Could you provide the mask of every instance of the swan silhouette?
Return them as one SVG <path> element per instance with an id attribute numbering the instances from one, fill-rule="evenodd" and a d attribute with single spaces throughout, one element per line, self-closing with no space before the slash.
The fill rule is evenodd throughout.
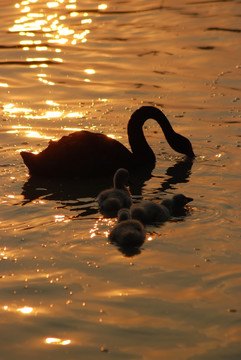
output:
<path id="1" fill-rule="evenodd" d="M 118 212 L 122 208 L 128 208 L 132 205 L 132 200 L 129 191 L 126 186 L 128 184 L 129 176 L 129 172 L 125 169 L 121 168 L 116 171 L 113 180 L 113 188 L 108 189 L 101 191 L 97 198 L 99 206 L 100 212 L 106 217 L 116 217 Z"/>
<path id="2" fill-rule="evenodd" d="M 140 247 L 144 243 L 145 239 L 146 233 L 142 224 L 137 220 L 130 218 L 130 213 L 129 209 L 124 209 L 124 208 L 118 211 L 118 222 L 115 226 L 111 231 L 109 235 L 110 241 L 118 245 L 123 248 Z"/>
<path id="3" fill-rule="evenodd" d="M 167 199 L 163 200 L 161 204 L 158 204 L 154 202 L 146 200 L 136 204 L 133 204 L 130 209 L 132 219 L 137 219 L 145 225 L 158 223 L 162 223 L 166 221 L 173 215 L 175 216 L 182 215 L 186 212 L 184 208 L 186 204 L 193 200 L 191 197 L 187 197 L 182 194 L 177 194 L 171 199 Z"/>
<path id="4" fill-rule="evenodd" d="M 133 113 L 128 123 L 128 136 L 130 145 L 132 152 L 119 142 L 103 134 L 86 131 L 78 131 L 62 137 L 59 141 L 50 141 L 48 147 L 38 154 L 23 151 L 20 153 L 26 166 L 28 167 L 30 175 L 35 175 L 49 177 L 66 177 L 81 176 L 81 177 L 113 175 L 118 168 L 125 168 L 130 171 L 134 171 L 139 168 L 148 168 L 150 172 L 155 166 L 155 157 L 154 153 L 146 141 L 143 131 L 143 125 L 145 121 L 151 118 L 157 121 L 162 129 L 168 143 L 173 150 L 193 158 L 195 156 L 190 141 L 183 136 L 175 132 L 167 118 L 158 108 L 151 106 L 143 106 Z"/>

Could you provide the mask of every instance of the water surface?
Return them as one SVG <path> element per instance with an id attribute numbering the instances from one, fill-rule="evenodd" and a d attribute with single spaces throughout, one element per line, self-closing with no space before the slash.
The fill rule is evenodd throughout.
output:
<path id="1" fill-rule="evenodd" d="M 1 193 L 0 225 L 1 339 L 1 359 L 80 359 L 123 359 L 238 360 L 241 356 L 241 315 L 240 162 L 240 42 L 240 1 L 128 1 L 28 0 L 17 3 L 2 0 L 0 31 L 1 145 L 0 149 Z M 194 198 L 188 216 L 172 219 L 160 227 L 149 227 L 146 241 L 138 254 L 129 258 L 107 241 L 108 232 L 116 221 L 100 217 L 95 198 L 104 185 L 100 182 L 60 182 L 30 179 L 19 154 L 21 150 L 40 151 L 47 146 L 49 139 L 57 139 L 75 130 L 86 129 L 111 135 L 127 146 L 126 126 L 131 113 L 141 105 L 154 105 L 162 109 L 176 130 L 191 139 L 197 157 L 191 165 L 168 147 L 157 124 L 151 120 L 146 123 L 145 134 L 157 157 L 157 163 L 151 178 L 143 184 L 134 184 L 132 191 L 136 202 L 142 197 L 158 201 L 180 192 Z"/>

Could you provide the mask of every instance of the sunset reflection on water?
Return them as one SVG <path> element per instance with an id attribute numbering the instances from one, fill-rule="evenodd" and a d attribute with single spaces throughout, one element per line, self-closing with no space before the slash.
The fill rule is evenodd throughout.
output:
<path id="1" fill-rule="evenodd" d="M 19 2 L 1 1 L 2 21 L 0 25 L 0 87 L 1 91 L 0 118 L 0 206 L 0 291 L 1 359 L 38 360 L 55 358 L 59 360 L 100 359 L 104 356 L 112 359 L 177 360 L 238 360 L 241 354 L 240 301 L 241 264 L 240 219 L 240 78 L 240 22 L 236 1 L 187 2 L 150 0 L 131 1 L 59 0 L 24 0 Z M 119 141 L 129 149 L 127 123 L 133 112 L 143 105 L 154 105 L 163 111 L 177 132 L 191 139 L 196 157 L 191 163 L 170 149 L 158 124 L 149 119 L 144 126 L 144 134 L 156 156 L 156 166 L 149 178 L 143 182 L 138 176 L 129 180 L 134 204 L 144 199 L 158 203 L 180 192 L 194 199 L 186 214 L 173 217 L 164 224 L 148 226 L 146 240 L 137 253 L 127 253 L 109 241 L 109 235 L 117 220 L 102 218 L 96 199 L 99 192 L 112 186 L 113 178 L 100 179 L 97 172 L 93 178 L 77 179 L 31 177 L 20 155 L 21 150 L 37 154 L 47 147 L 50 142 L 77 131 L 91 131 L 101 133 Z"/>
<path id="2" fill-rule="evenodd" d="M 44 86 L 54 87 L 56 82 L 49 72 L 44 72 L 44 69 L 66 62 L 65 57 L 60 57 L 63 50 L 61 46 L 74 46 L 86 42 L 91 30 L 86 27 L 92 23 L 92 19 L 89 16 L 88 12 L 76 11 L 77 6 L 75 0 L 68 0 L 70 1 L 60 0 L 51 2 L 38 0 L 27 0 L 15 4 L 15 8 L 19 11 L 19 14 L 14 22 L 14 25 L 9 28 L 9 33 L 19 34 L 19 45 L 26 55 L 27 53 L 31 54 L 24 59 L 17 62 L 28 66 L 32 70 L 37 69 L 38 73 L 32 72 L 32 80 L 34 84 L 37 80 Z M 84 112 L 68 112 L 65 108 L 62 112 L 55 109 L 43 111 L 29 108 L 27 109 L 11 103 L 3 105 L 3 116 L 16 117 L 16 114 L 23 116 L 28 119 L 40 119 L 61 118 L 82 117 Z M 78 18 L 75 22 L 80 22 L 82 28 L 77 30 L 76 25 L 72 28 L 66 24 L 72 18 Z M 92 68 L 83 69 L 83 73 L 92 76 L 96 74 L 96 70 Z M 50 106 L 61 106 L 53 100 L 46 100 L 45 103 Z M 99 4 L 96 11 L 103 11 L 107 9 L 107 4 Z M 92 79 L 83 77 L 82 81 L 86 83 L 90 83 Z M 2 82 L 0 86 L 7 88 L 11 87 L 8 83 Z M 64 16 L 63 13 L 64 9 L 69 10 Z M 39 12 L 35 11 L 39 6 Z M 45 12 L 42 11 L 45 5 Z M 31 10 L 34 6 L 34 11 Z M 58 57 L 54 54 L 58 54 Z"/>

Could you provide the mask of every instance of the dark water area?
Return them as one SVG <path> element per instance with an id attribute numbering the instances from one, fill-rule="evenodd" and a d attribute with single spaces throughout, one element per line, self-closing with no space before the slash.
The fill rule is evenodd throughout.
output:
<path id="1" fill-rule="evenodd" d="M 0 174 L 0 288 L 1 360 L 24 359 L 94 359 L 237 360 L 241 359 L 241 287 L 240 180 L 241 114 L 240 110 L 241 70 L 241 1 L 132 1 L 27 0 L 17 3 L 1 0 L 0 45 Z M 144 125 L 145 136 L 156 156 L 156 166 L 149 179 L 133 178 L 129 186 L 135 202 L 146 199 L 158 202 L 179 193 L 193 198 L 186 215 L 175 216 L 160 226 L 148 225 L 146 240 L 137 254 L 126 256 L 113 244 L 108 241 L 108 235 L 117 219 L 102 218 L 95 198 L 99 192 L 112 183 L 112 178 L 70 179 L 30 178 L 20 155 L 21 151 L 41 152 L 52 141 L 79 129 L 107 134 L 128 147 L 127 124 L 132 112 L 144 105 L 156 106 L 163 111 L 176 131 L 190 139 L 197 157 L 191 162 L 169 148 L 158 124 L 150 119 Z"/>

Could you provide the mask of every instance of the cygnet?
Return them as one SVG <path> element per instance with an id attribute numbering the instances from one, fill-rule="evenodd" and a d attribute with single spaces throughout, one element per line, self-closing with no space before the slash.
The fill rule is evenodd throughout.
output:
<path id="1" fill-rule="evenodd" d="M 98 195 L 97 199 L 99 206 L 100 212 L 106 217 L 116 217 L 118 212 L 122 208 L 130 208 L 132 201 L 130 193 L 126 186 L 128 184 L 129 176 L 129 172 L 125 169 L 121 168 L 116 171 L 113 180 L 113 188 L 104 190 Z"/>
<path id="2" fill-rule="evenodd" d="M 185 207 L 189 202 L 193 200 L 193 199 L 182 194 L 177 194 L 171 199 L 167 199 L 163 200 L 161 204 L 158 204 L 154 202 L 146 200 L 141 202 L 137 204 L 133 204 L 130 209 L 131 213 L 131 217 L 140 221 L 145 225 L 158 223 L 162 223 L 168 220 L 172 216 L 176 216 L 185 215 Z"/>
<path id="3" fill-rule="evenodd" d="M 174 195 L 172 199 L 166 199 L 162 201 L 161 205 L 164 206 L 169 210 L 170 214 L 175 216 L 184 215 L 185 213 L 185 207 L 189 202 L 193 201 L 193 198 L 189 197 L 184 196 L 186 195 L 180 194 L 176 194 L 178 195 Z"/>
<path id="4" fill-rule="evenodd" d="M 144 224 L 145 225 L 159 223 L 165 222 L 171 216 L 170 212 L 168 208 L 160 204 L 150 201 L 146 200 L 137 204 L 133 204 L 130 209 L 131 213 L 131 217 L 138 220 Z"/>
<path id="5" fill-rule="evenodd" d="M 124 248 L 140 247 L 144 243 L 145 239 L 146 233 L 142 224 L 137 220 L 130 218 L 130 209 L 121 209 L 118 213 L 118 222 L 115 226 L 110 233 L 109 238 L 111 242 L 115 243 L 121 247 Z"/>

